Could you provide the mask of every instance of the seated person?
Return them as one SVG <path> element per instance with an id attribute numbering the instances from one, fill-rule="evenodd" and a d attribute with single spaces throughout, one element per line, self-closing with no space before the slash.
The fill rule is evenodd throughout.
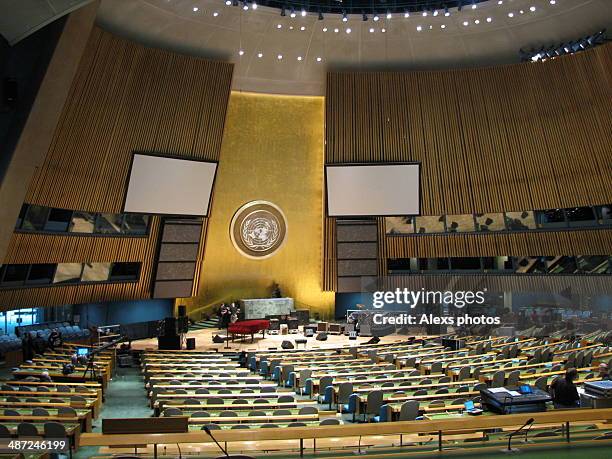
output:
<path id="1" fill-rule="evenodd" d="M 48 370 L 47 372 L 46 370 L 42 372 L 40 376 L 40 381 L 43 382 L 52 382 L 52 380 L 50 376 Z"/>
<path id="2" fill-rule="evenodd" d="M 600 363 L 598 370 L 598 379 L 604 381 L 608 380 L 612 380 L 612 378 L 609 373 L 608 366 L 606 363 Z"/>
<path id="3" fill-rule="evenodd" d="M 565 375 L 554 380 L 550 387 L 552 397 L 555 408 L 574 408 L 579 407 L 579 402 L 580 398 L 574 381 L 578 375 L 576 368 L 571 368 L 566 371 Z"/>
<path id="4" fill-rule="evenodd" d="M 48 338 L 48 346 L 53 352 L 57 346 L 58 347 L 62 345 L 62 334 L 57 330 L 59 329 L 54 329 L 51 333 Z"/>

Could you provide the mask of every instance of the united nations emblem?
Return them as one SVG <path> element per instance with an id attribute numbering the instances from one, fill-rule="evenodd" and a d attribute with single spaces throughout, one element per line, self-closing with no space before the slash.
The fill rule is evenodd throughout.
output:
<path id="1" fill-rule="evenodd" d="M 287 225 L 285 217 L 281 209 L 274 204 L 266 201 L 251 201 L 238 209 L 232 219 L 230 227 L 230 237 L 235 248 L 244 256 L 255 259 L 261 259 L 271 257 L 282 245 L 287 235 Z"/>

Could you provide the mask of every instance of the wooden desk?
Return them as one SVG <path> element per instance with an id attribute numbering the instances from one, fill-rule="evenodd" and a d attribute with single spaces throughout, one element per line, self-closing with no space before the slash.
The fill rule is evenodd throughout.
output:
<path id="1" fill-rule="evenodd" d="M 41 422 L 54 421 L 62 423 L 67 421 L 72 423 L 77 422 L 79 423 L 83 432 L 92 432 L 92 415 L 90 410 L 77 410 L 77 416 L 61 416 L 57 414 L 57 410 L 49 410 L 51 411 L 55 411 L 55 413 L 50 412 L 48 416 L 34 416 L 30 414 L 21 412 L 26 410 L 18 410 L 21 414 L 18 416 L 14 416 L 0 415 L 0 422 L 21 422 L 26 421 Z"/>

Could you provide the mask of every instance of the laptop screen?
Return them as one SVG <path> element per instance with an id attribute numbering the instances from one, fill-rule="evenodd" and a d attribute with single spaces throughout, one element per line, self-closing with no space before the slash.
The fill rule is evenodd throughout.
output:
<path id="1" fill-rule="evenodd" d="M 89 354 L 89 350 L 88 348 L 80 347 L 76 349 L 76 352 L 77 356 L 86 356 Z"/>
<path id="2" fill-rule="evenodd" d="M 464 406 L 466 411 L 471 411 L 475 409 L 475 405 L 473 401 L 472 400 L 464 402 Z"/>
<path id="3" fill-rule="evenodd" d="M 532 392 L 532 388 L 528 385 L 521 385 L 520 388 L 520 392 L 523 394 L 531 394 Z"/>

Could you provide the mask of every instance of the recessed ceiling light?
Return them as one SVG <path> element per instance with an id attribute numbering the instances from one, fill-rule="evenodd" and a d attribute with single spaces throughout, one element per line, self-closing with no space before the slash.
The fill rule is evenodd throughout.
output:
<path id="1" fill-rule="evenodd" d="M 514 17 L 514 13 L 513 12 L 509 12 L 508 15 L 508 17 L 512 18 Z"/>
<path id="2" fill-rule="evenodd" d="M 556 0 L 550 0 L 550 4 L 553 5 L 557 4 L 556 3 Z"/>
<path id="3" fill-rule="evenodd" d="M 317 62 L 321 62 L 322 60 L 322 58 L 321 57 L 317 57 L 316 60 Z"/>
<path id="4" fill-rule="evenodd" d="M 441 24 L 440 28 L 443 29 L 447 28 L 446 27 L 446 25 L 445 24 Z"/>
<path id="5" fill-rule="evenodd" d="M 468 21 L 464 21 L 463 24 L 463 26 L 468 26 L 469 25 Z"/>
<path id="6" fill-rule="evenodd" d="M 478 25 L 480 22 L 477 18 L 474 22 L 474 23 Z"/>
<path id="7" fill-rule="evenodd" d="M 302 31 L 306 30 L 305 29 L 305 26 L 301 26 L 300 29 Z"/>
<path id="8" fill-rule="evenodd" d="M 420 25 L 419 24 L 416 28 L 417 31 L 421 31 L 422 30 L 422 26 Z"/>
<path id="9" fill-rule="evenodd" d="M 281 24 L 277 24 L 277 29 L 281 29 L 282 27 L 282 25 Z"/>
<path id="10" fill-rule="evenodd" d="M 370 33 L 374 33 L 375 29 L 374 31 L 374 28 L 370 28 L 369 31 Z"/>
<path id="11" fill-rule="evenodd" d="M 301 11 L 301 16 L 304 17 L 308 14 L 307 13 L 303 8 Z"/>
<path id="12" fill-rule="evenodd" d="M 392 17 L 392 15 L 389 11 L 386 15 L 386 16 L 387 19 L 391 19 Z"/>
<path id="13" fill-rule="evenodd" d="M 535 12 L 536 11 L 536 7 L 534 6 L 530 6 L 530 8 L 529 8 L 531 12 Z"/>
<path id="14" fill-rule="evenodd" d="M 278 54 L 277 57 L 278 60 L 282 60 L 283 57 L 282 54 Z"/>
<path id="15" fill-rule="evenodd" d="M 232 5 L 232 1 L 230 0 L 226 0 L 225 3 L 226 6 L 230 6 Z"/>
<path id="16" fill-rule="evenodd" d="M 347 34 L 350 34 L 352 30 L 350 29 L 352 28 L 347 28 L 346 31 Z"/>
<path id="17" fill-rule="evenodd" d="M 405 12 L 404 14 L 404 18 L 408 18 L 410 17 L 410 13 L 409 12 Z"/>
<path id="18" fill-rule="evenodd" d="M 238 54 L 241 56 L 244 55 L 244 50 L 239 50 Z"/>
<path id="19" fill-rule="evenodd" d="M 297 59 L 298 61 L 302 61 L 302 56 L 298 56 Z"/>
<path id="20" fill-rule="evenodd" d="M 348 20 L 347 14 L 345 13 L 343 13 L 342 22 L 347 22 Z"/>
<path id="21" fill-rule="evenodd" d="M 519 10 L 520 15 L 521 14 L 524 14 L 524 10 Z"/>
<path id="22" fill-rule="evenodd" d="M 323 27 L 322 31 L 325 32 L 327 32 L 328 28 L 327 27 Z"/>
<path id="23" fill-rule="evenodd" d="M 375 22 L 379 21 L 379 17 L 378 15 L 374 15 L 373 17 L 373 21 Z"/>
<path id="24" fill-rule="evenodd" d="M 427 11 L 423 11 L 422 16 L 425 17 L 428 15 Z"/>
<path id="25" fill-rule="evenodd" d="M 503 0 L 498 0 L 497 4 L 500 5 L 504 4 L 503 3 Z"/>
<path id="26" fill-rule="evenodd" d="M 475 9 L 477 8 L 477 6 L 475 3 L 471 5 L 473 6 L 470 8 Z"/>
<path id="27" fill-rule="evenodd" d="M 193 7 L 193 12 L 196 12 L 200 9 L 198 7 Z"/>
<path id="28" fill-rule="evenodd" d="M 486 20 L 486 22 L 490 23 L 492 22 L 492 18 L 491 17 L 487 17 Z"/>
<path id="29" fill-rule="evenodd" d="M 383 27 L 381 30 L 382 33 L 385 33 L 386 31 L 385 27 L 384 29 Z"/>
<path id="30" fill-rule="evenodd" d="M 334 30 L 335 33 L 338 33 L 339 31 L 338 27 L 337 29 L 336 27 Z"/>
<path id="31" fill-rule="evenodd" d="M 263 53 L 259 52 L 257 55 L 258 58 L 262 58 L 263 57 Z"/>
<path id="32" fill-rule="evenodd" d="M 429 25 L 429 30 L 432 30 L 433 28 L 433 26 L 431 25 Z"/>
<path id="33" fill-rule="evenodd" d="M 213 11 L 213 17 L 218 17 L 219 15 L 219 13 L 215 11 L 214 13 Z"/>
<path id="34" fill-rule="evenodd" d="M 256 2 L 253 2 L 251 8 L 254 10 L 256 10 L 258 6 Z"/>
<path id="35" fill-rule="evenodd" d="M 444 15 L 445 17 L 449 17 L 450 16 L 450 12 L 448 11 L 446 11 Z"/>
<path id="36" fill-rule="evenodd" d="M 293 26 L 289 26 L 289 29 L 292 30 L 295 28 Z"/>

